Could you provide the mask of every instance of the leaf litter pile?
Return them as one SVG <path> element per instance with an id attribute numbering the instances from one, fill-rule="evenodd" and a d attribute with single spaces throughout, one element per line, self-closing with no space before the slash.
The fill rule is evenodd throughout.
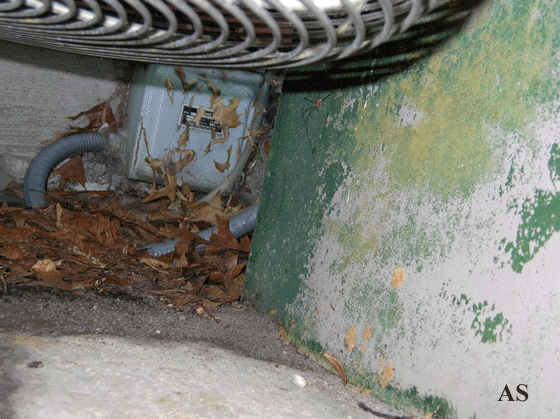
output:
<path id="1" fill-rule="evenodd" d="M 166 202 L 141 203 L 137 201 L 123 206 L 123 197 L 111 192 L 91 192 L 76 194 L 51 194 L 56 202 L 43 209 L 23 209 L 5 205 L 0 208 L 0 287 L 18 284 L 23 285 L 52 287 L 78 292 L 85 290 L 123 292 L 135 295 L 152 294 L 175 306 L 183 306 L 188 303 L 195 303 L 199 306 L 214 306 L 238 300 L 242 292 L 246 265 L 251 243 L 247 236 L 237 240 L 229 230 L 227 218 L 238 212 L 240 208 L 224 207 L 219 196 L 209 203 L 191 203 L 180 213 L 173 213 L 165 209 Z M 175 239 L 180 239 L 172 253 L 154 259 L 141 247 L 145 244 Z M 209 226 L 211 219 L 217 220 L 218 233 L 206 241 L 195 233 Z M 195 250 L 202 244 L 206 247 L 202 254 Z"/>
<path id="2" fill-rule="evenodd" d="M 47 208 L 27 209 L 5 205 L 0 208 L 0 289 L 6 291 L 9 285 L 20 285 L 58 288 L 79 294 L 87 290 L 103 293 L 124 293 L 139 296 L 151 295 L 174 307 L 195 306 L 212 317 L 207 308 L 238 300 L 242 293 L 246 266 L 251 242 L 248 236 L 236 240 L 229 229 L 227 220 L 241 211 L 243 207 L 234 205 L 235 198 L 224 204 L 218 192 L 209 202 L 195 202 L 195 195 L 186 184 L 182 186 L 171 171 L 165 169 L 165 187 L 153 189 L 143 201 L 109 191 L 71 193 L 60 190 L 48 192 L 50 204 Z M 78 132 L 98 132 L 102 125 L 114 130 L 117 125 L 109 104 L 105 102 L 70 119 L 86 115 L 90 124 Z M 53 173 L 61 175 L 61 188 L 71 180 L 85 185 L 85 176 L 80 155 L 68 161 Z M 143 249 L 144 245 L 179 238 L 172 253 L 154 259 Z M 217 234 L 212 234 L 208 241 L 195 234 L 213 225 L 217 225 Z M 57 139 L 75 133 L 69 132 L 59 135 Z M 203 244 L 204 252 L 198 252 Z"/>

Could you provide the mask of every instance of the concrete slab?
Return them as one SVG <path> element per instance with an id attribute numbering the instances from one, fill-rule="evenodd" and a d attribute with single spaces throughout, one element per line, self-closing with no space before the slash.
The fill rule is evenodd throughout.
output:
<path id="1" fill-rule="evenodd" d="M 292 368 L 240 356 L 230 351 L 212 346 L 206 343 L 148 342 L 137 342 L 121 338 L 93 336 L 72 336 L 57 338 L 3 334 L 0 345 L 10 348 L 16 358 L 13 364 L 4 359 L 4 365 L 11 365 L 9 374 L 18 387 L 10 398 L 11 407 L 19 418 L 207 418 L 353 418 L 372 417 L 369 413 L 360 410 L 355 403 L 348 405 L 340 398 L 321 391 L 321 377 L 315 373 L 299 371 Z M 296 373 L 308 383 L 303 389 L 293 380 Z"/>
<path id="2" fill-rule="evenodd" d="M 66 292 L 10 287 L 0 295 L 0 419 L 129 418 L 369 418 L 374 416 L 358 407 L 358 401 L 393 419 L 408 417 L 351 385 L 343 386 L 340 378 L 303 355 L 282 339 L 279 326 L 270 315 L 256 311 L 246 304 L 223 305 L 211 311 L 218 321 L 189 312 L 170 309 L 155 301 L 136 298 L 123 299 L 90 293 L 79 296 Z M 307 383 L 305 387 L 298 386 L 295 381 L 296 374 Z"/>

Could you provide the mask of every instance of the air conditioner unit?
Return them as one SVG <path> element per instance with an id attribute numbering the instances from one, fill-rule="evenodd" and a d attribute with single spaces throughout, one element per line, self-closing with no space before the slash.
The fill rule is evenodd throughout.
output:
<path id="1" fill-rule="evenodd" d="M 436 6 L 450 2 L 450 0 L 120 0 L 5 0 L 0 3 L 0 39 L 88 55 L 163 64 L 182 65 L 211 68 L 268 69 L 287 68 L 349 57 L 367 52 L 405 30 Z"/>
<path id="2" fill-rule="evenodd" d="M 165 172 L 155 167 L 163 161 L 196 190 L 230 192 L 250 153 L 250 134 L 258 125 L 263 114 L 267 93 L 264 71 L 293 68 L 343 59 L 366 53 L 404 31 L 430 11 L 452 0 L 102 0 L 5 0 L 0 3 L 0 39 L 81 54 L 151 63 L 148 67 L 137 71 L 133 81 L 130 105 L 126 172 L 130 178 L 148 181 L 156 174 L 157 181 L 164 182 Z M 104 144 L 85 136 L 78 143 L 61 146 L 60 156 L 77 151 L 100 149 Z M 39 189 L 48 165 L 43 164 L 42 176 L 33 178 L 35 187 Z M 39 205 L 45 203 L 44 193 L 29 191 L 28 198 L 35 194 Z M 230 113 L 226 122 L 219 113 Z"/>

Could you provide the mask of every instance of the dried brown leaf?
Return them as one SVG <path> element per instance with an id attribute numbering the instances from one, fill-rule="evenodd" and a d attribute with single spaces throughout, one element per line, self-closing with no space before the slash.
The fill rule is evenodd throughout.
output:
<path id="1" fill-rule="evenodd" d="M 177 195 L 180 199 L 186 203 L 193 203 L 195 199 L 195 195 L 194 192 L 192 192 L 187 182 L 183 186 L 181 192 L 177 191 Z"/>
<path id="2" fill-rule="evenodd" d="M 214 104 L 221 93 L 220 87 L 219 86 L 215 86 L 213 83 L 205 73 L 201 73 L 200 76 L 204 78 L 206 82 L 208 87 L 213 93 L 211 96 L 210 100 L 210 104 L 213 105 Z"/>
<path id="3" fill-rule="evenodd" d="M 142 202 L 146 203 L 160 199 L 166 196 L 172 203 L 175 199 L 176 195 L 176 189 L 177 185 L 175 176 L 172 174 L 168 168 L 164 166 L 165 176 L 165 186 L 166 187 L 150 191 L 148 195 Z"/>
<path id="4" fill-rule="evenodd" d="M 189 140 L 189 134 L 190 132 L 188 124 L 180 137 L 178 141 L 178 147 L 180 148 L 186 145 L 186 144 Z"/>
<path id="5" fill-rule="evenodd" d="M 158 270 L 164 270 L 174 266 L 171 263 L 173 259 L 173 255 L 171 252 L 171 262 L 168 262 L 159 258 L 156 259 L 152 258 L 140 258 L 139 260 L 143 263 L 149 266 L 154 269 Z M 166 256 L 168 255 L 163 255 Z"/>
<path id="6" fill-rule="evenodd" d="M 186 93 L 189 90 L 198 83 L 198 79 L 194 78 L 182 83 L 183 87 L 183 89 Z"/>
<path id="7" fill-rule="evenodd" d="M 85 112 L 81 112 L 74 116 L 68 119 L 75 120 L 84 115 L 89 119 L 89 125 L 83 129 L 78 130 L 81 132 L 97 132 L 104 124 L 108 124 L 111 130 L 114 131 L 117 127 L 117 123 L 115 119 L 111 108 L 108 101 L 106 101 L 94 106 Z M 63 137 L 74 133 L 73 132 L 62 134 Z"/>
<path id="8" fill-rule="evenodd" d="M 206 307 L 219 307 L 222 303 L 220 302 L 216 302 L 205 299 L 203 299 L 202 302 L 203 306 Z"/>
<path id="9" fill-rule="evenodd" d="M 0 239 L 3 241 L 22 241 L 27 240 L 34 236 L 35 229 L 29 226 L 23 226 L 15 229 L 13 228 L 5 228 L 0 226 Z"/>
<path id="10" fill-rule="evenodd" d="M 186 77 L 186 75 L 182 67 L 180 66 L 176 66 L 178 67 L 174 68 L 174 71 L 180 79 L 181 81 L 185 81 Z"/>
<path id="11" fill-rule="evenodd" d="M 179 257 L 188 254 L 192 254 L 198 258 L 198 255 L 194 255 L 196 252 L 196 247 L 200 244 L 205 244 L 208 242 L 193 232 L 189 230 L 185 229 L 179 229 L 179 240 L 175 246 L 175 255 Z"/>
<path id="12" fill-rule="evenodd" d="M 234 97 L 227 106 L 223 104 L 223 98 L 221 98 L 212 104 L 211 107 L 214 111 L 212 115 L 212 119 L 219 123 L 222 129 L 227 128 L 235 128 L 243 123 L 238 119 L 243 115 L 237 113 L 236 110 L 239 105 L 241 101 L 241 97 Z"/>
<path id="13" fill-rule="evenodd" d="M 34 273 L 38 273 L 53 272 L 57 269 L 56 265 L 54 261 L 50 259 L 42 259 L 37 262 L 31 269 Z"/>
<path id="14" fill-rule="evenodd" d="M 2 247 L 0 250 L 0 254 L 11 260 L 20 260 L 25 258 L 25 255 L 21 249 L 15 244 L 10 244 L 12 245 Z"/>
<path id="15" fill-rule="evenodd" d="M 218 190 L 210 200 L 209 203 L 209 205 L 213 207 L 221 210 L 222 206 L 221 194 Z M 215 224 L 215 222 L 212 223 Z"/>
<path id="16" fill-rule="evenodd" d="M 244 280 L 244 274 L 238 276 L 232 281 L 232 285 L 228 287 L 227 292 L 227 299 L 224 300 L 224 302 L 233 302 L 239 300 L 243 292 Z"/>
<path id="17" fill-rule="evenodd" d="M 246 235 L 241 238 L 238 248 L 239 250 L 244 252 L 249 253 L 251 245 L 251 239 Z"/>
<path id="18" fill-rule="evenodd" d="M 259 139 L 265 132 L 264 128 L 262 128 L 262 127 L 257 130 L 251 130 L 247 128 L 246 130 L 247 136 L 250 142 L 252 147 L 255 148 L 257 147 L 257 142 L 254 138 Z"/>
<path id="19" fill-rule="evenodd" d="M 172 82 L 171 77 L 167 77 L 165 80 L 165 84 L 168 96 L 170 100 L 171 104 L 173 104 L 173 96 L 176 89 L 175 88 Z"/>
<path id="20" fill-rule="evenodd" d="M 286 342 L 291 343 L 287 333 L 284 327 L 285 326 L 281 326 L 280 330 L 280 334 L 281 336 Z"/>
<path id="21" fill-rule="evenodd" d="M 217 170 L 221 173 L 222 173 L 230 167 L 230 160 L 232 148 L 232 146 L 231 145 L 227 151 L 227 157 L 226 162 L 222 163 L 219 163 L 214 160 L 215 166 Z"/>
<path id="22" fill-rule="evenodd" d="M 190 163 L 195 159 L 196 153 L 192 150 L 187 150 L 175 149 L 174 151 L 182 156 L 178 162 L 169 163 L 170 170 L 174 173 L 179 173 Z"/>
<path id="23" fill-rule="evenodd" d="M 146 164 L 154 171 L 154 174 L 163 174 L 163 170 L 162 170 L 164 162 L 164 161 L 165 160 L 152 158 L 153 157 L 149 156 L 145 159 Z"/>
<path id="24" fill-rule="evenodd" d="M 56 225 L 58 229 L 62 229 L 63 227 L 62 222 L 62 218 L 64 210 L 60 204 L 61 203 L 57 203 L 56 206 Z"/>
<path id="25" fill-rule="evenodd" d="M 212 147 L 212 141 L 211 139 L 207 146 L 205 150 L 205 155 L 211 152 L 212 150 L 211 145 Z"/>
<path id="26" fill-rule="evenodd" d="M 222 210 L 206 203 L 200 207 L 196 213 L 191 215 L 190 220 L 194 222 L 198 222 L 203 221 L 211 224 L 215 224 L 216 217 L 215 219 L 216 214 L 222 214 Z"/>
<path id="27" fill-rule="evenodd" d="M 206 117 L 206 112 L 202 105 L 200 105 L 198 110 L 192 121 L 195 123 L 196 127 L 199 127 L 200 125 L 200 120 L 204 117 Z"/>
<path id="28" fill-rule="evenodd" d="M 218 232 L 217 236 L 222 237 L 227 240 L 226 246 L 237 247 L 238 243 L 237 239 L 235 237 L 232 233 L 229 228 L 229 221 L 225 218 L 217 214 L 216 213 L 215 219 L 216 217 L 216 223 Z"/>
<path id="29" fill-rule="evenodd" d="M 86 178 L 81 156 L 82 155 L 78 155 L 73 157 L 53 172 L 53 175 L 61 175 L 61 178 L 59 187 L 64 188 L 69 181 L 75 181 L 79 183 L 85 189 Z"/>
<path id="30" fill-rule="evenodd" d="M 225 298 L 226 298 L 226 294 L 222 288 L 220 286 L 216 285 L 208 285 L 202 289 L 201 294 L 202 297 L 211 300 L 215 301 L 219 301 Z"/>
<path id="31" fill-rule="evenodd" d="M 241 275 L 247 264 L 247 262 L 242 262 L 244 263 L 239 264 L 234 267 L 229 271 L 227 271 L 226 275 L 226 279 L 230 279 L 232 280 Z"/>
<path id="32" fill-rule="evenodd" d="M 41 284 L 48 287 L 57 288 L 69 291 L 71 291 L 81 287 L 81 285 L 68 280 L 65 281 L 63 278 L 67 278 L 63 272 L 57 271 L 51 272 L 42 272 L 36 274 L 37 278 L 41 280 Z"/>
<path id="33" fill-rule="evenodd" d="M 90 229 L 97 239 L 102 245 L 108 247 L 113 248 L 117 247 L 118 241 L 120 241 L 117 233 L 120 227 L 120 222 L 116 219 L 112 219 L 99 214 L 96 218 L 96 222 L 92 224 Z"/>
<path id="34" fill-rule="evenodd" d="M 199 298 L 194 295 L 190 295 L 192 296 L 184 297 L 178 297 L 172 296 L 171 298 L 173 299 L 173 303 L 179 307 L 181 307 L 187 304 L 199 302 Z"/>
<path id="35" fill-rule="evenodd" d="M 242 292 L 248 254 L 236 248 L 249 249 L 250 240 L 246 237 L 241 239 L 237 245 L 225 231 L 226 221 L 238 208 L 224 206 L 218 193 L 211 203 L 184 203 L 184 213 L 170 214 L 156 201 L 141 207 L 137 205 L 122 206 L 119 199 L 111 199 L 109 195 L 98 196 L 90 194 L 86 211 L 82 210 L 76 197 L 72 197 L 72 204 L 65 202 L 65 195 L 57 196 L 57 203 L 41 210 L 29 211 L 24 209 L 12 210 L 0 207 L 0 252 L 4 258 L 4 265 L 11 269 L 4 278 L 7 285 L 25 282 L 29 285 L 55 287 L 67 290 L 91 289 L 100 292 L 112 290 L 150 293 L 177 305 L 202 302 L 202 295 L 208 295 L 208 305 L 217 305 L 238 299 Z M 216 215 L 222 217 L 220 232 L 213 243 L 203 240 L 194 233 L 208 227 L 206 223 L 197 226 L 184 217 L 203 211 L 208 223 L 216 223 Z M 136 251 L 137 246 L 178 237 L 180 241 L 175 247 L 175 252 L 156 259 L 150 258 L 146 251 Z M 196 250 L 200 243 L 212 248 L 213 252 L 200 255 Z M 192 191 L 187 187 L 182 190 L 192 198 Z"/>
<path id="36" fill-rule="evenodd" d="M 329 362 L 333 368 L 338 374 L 340 377 L 342 381 L 344 386 L 345 386 L 347 382 L 347 378 L 344 367 L 343 366 L 336 358 L 329 353 L 327 352 L 322 353 Z"/>

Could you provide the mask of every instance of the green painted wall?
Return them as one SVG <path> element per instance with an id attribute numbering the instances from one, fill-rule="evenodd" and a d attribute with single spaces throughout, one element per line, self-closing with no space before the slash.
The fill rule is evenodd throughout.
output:
<path id="1" fill-rule="evenodd" d="M 246 282 L 247 294 L 263 309 L 275 311 L 296 343 L 315 354 L 327 349 L 343 362 L 355 383 L 366 385 L 375 394 L 400 407 L 414 406 L 430 413 L 437 409 L 440 417 L 479 418 L 504 418 L 552 417 L 560 408 L 560 339 L 557 335 L 560 328 L 560 191 L 560 3 L 541 0 L 495 0 L 478 9 L 466 29 L 436 53 L 403 72 L 379 82 L 324 93 L 291 93 L 282 95 Z M 525 402 L 498 402 L 505 384 L 514 389 L 519 384 L 528 384 L 529 399 Z M 396 372 L 384 388 L 380 365 L 387 361 Z M 404 268 L 405 280 L 397 290 L 391 285 L 395 268 Z M 355 330 L 354 347 L 343 341 L 352 326 Z M 326 98 L 315 110 L 309 101 Z M 371 328 L 370 339 L 362 332 Z"/>

